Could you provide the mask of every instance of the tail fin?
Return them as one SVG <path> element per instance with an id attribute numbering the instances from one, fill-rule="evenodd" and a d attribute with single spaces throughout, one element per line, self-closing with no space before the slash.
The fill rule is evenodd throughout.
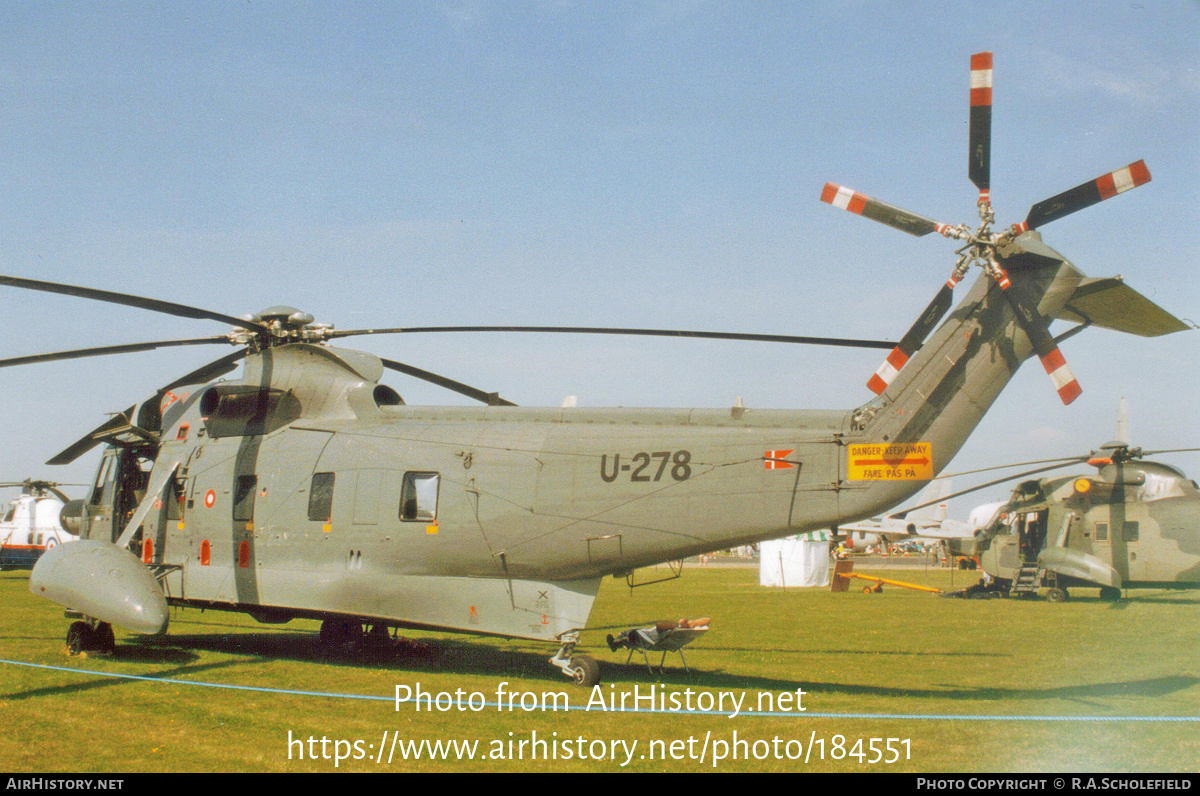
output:
<path id="1" fill-rule="evenodd" d="M 933 504 L 907 514 L 908 521 L 918 521 L 929 520 L 937 522 L 947 519 L 948 515 L 948 507 L 946 502 L 942 499 L 952 493 L 952 478 L 939 478 L 930 482 L 918 500 L 920 504 L 929 503 Z"/>

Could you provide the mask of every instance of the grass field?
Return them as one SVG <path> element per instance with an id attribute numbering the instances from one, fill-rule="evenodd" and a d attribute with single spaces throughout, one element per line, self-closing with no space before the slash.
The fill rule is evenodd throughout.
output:
<path id="1" fill-rule="evenodd" d="M 28 772 L 243 771 L 327 771 L 337 770 L 519 771 L 712 770 L 729 771 L 1195 771 L 1200 760 L 1200 722 L 1158 720 L 1200 716 L 1200 595 L 1147 591 L 1115 604 L 1100 602 L 1095 590 L 1077 590 L 1069 602 L 949 600 L 889 587 L 879 594 L 760 588 L 756 569 L 699 568 L 686 570 L 683 579 L 629 591 L 623 581 L 605 580 L 590 625 L 631 627 L 653 619 L 712 616 L 712 631 L 687 650 L 690 674 L 670 655 L 661 678 L 604 645 L 604 629 L 586 632 L 583 647 L 602 662 L 605 700 L 655 685 L 657 695 L 744 694 L 743 711 L 755 709 L 758 698 L 803 690 L 802 711 L 780 716 L 593 711 L 501 711 L 495 707 L 498 685 L 529 699 L 565 691 L 574 707 L 587 705 L 590 693 L 567 682 L 547 661 L 553 649 L 529 642 L 437 634 L 410 634 L 426 645 L 412 654 L 333 658 L 318 648 L 315 621 L 267 627 L 235 613 L 175 611 L 168 636 L 149 640 L 119 632 L 115 657 L 68 658 L 63 643 L 67 622 L 57 608 L 27 592 L 27 572 L 0 573 L 2 672 L 0 770 Z M 477 692 L 482 711 L 394 709 L 397 684 L 434 692 Z M 473 760 L 401 760 L 404 743 L 423 741 L 479 741 Z M 950 573 L 917 569 L 889 574 L 902 580 L 947 586 Z M 170 680 L 250 687 L 243 689 L 186 686 Z M 901 759 L 871 764 L 872 757 L 888 758 L 888 738 Z"/>

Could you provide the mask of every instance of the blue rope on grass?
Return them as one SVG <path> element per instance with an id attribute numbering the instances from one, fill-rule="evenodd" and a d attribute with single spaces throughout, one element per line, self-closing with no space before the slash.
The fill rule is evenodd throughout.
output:
<path id="1" fill-rule="evenodd" d="M 889 720 L 995 721 L 1125 722 L 1200 722 L 1200 716 L 1048 716 L 1026 715 L 882 714 L 815 712 L 785 712 L 741 711 L 738 716 L 764 717 L 823 718 Z M 396 698 L 387 696 L 294 690 L 185 680 L 80 669 L 0 659 L 0 663 L 63 672 L 150 682 L 277 694 L 393 702 Z M 714 716 L 728 717 L 728 711 L 605 708 L 602 712 L 614 712 Z M 590 711 L 585 705 L 565 707 L 569 711 Z M 484 708 L 502 708 L 501 703 L 483 703 Z"/>

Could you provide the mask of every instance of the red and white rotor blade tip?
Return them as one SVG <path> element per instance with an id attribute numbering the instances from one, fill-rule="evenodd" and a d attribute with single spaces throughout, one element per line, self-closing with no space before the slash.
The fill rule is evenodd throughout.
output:
<path id="1" fill-rule="evenodd" d="M 990 158 L 992 114 L 992 52 L 973 53 L 970 62 L 969 162 L 969 177 L 979 190 L 981 202 L 990 201 Z"/>
<path id="2" fill-rule="evenodd" d="M 820 200 L 831 205 L 882 223 L 915 236 L 923 236 L 935 231 L 943 234 L 951 227 L 877 200 L 848 188 L 832 183 L 825 183 Z"/>
<path id="3" fill-rule="evenodd" d="M 1038 228 L 1048 223 L 1149 182 L 1152 178 L 1143 159 L 1114 171 L 1033 205 L 1025 221 L 1012 227 L 1017 234 Z"/>
<path id="4" fill-rule="evenodd" d="M 1017 287 L 1012 284 L 1007 275 L 1001 269 L 1001 277 L 997 281 L 1013 309 L 1018 321 L 1026 333 L 1033 347 L 1064 405 L 1070 404 L 1081 394 L 1082 390 L 1049 331 L 1048 323 L 1035 306 L 1027 301 Z"/>
<path id="5" fill-rule="evenodd" d="M 867 383 L 868 388 L 878 395 L 887 388 L 910 358 L 923 344 L 928 335 L 949 309 L 952 304 L 952 290 L 958 280 L 953 278 L 943 286 Z"/>

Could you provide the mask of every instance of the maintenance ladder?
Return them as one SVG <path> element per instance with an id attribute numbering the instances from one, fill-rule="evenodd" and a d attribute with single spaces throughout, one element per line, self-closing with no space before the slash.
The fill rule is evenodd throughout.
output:
<path id="1" fill-rule="evenodd" d="M 1042 576 L 1042 571 L 1036 563 L 1023 562 L 1012 582 L 1010 593 L 1015 595 L 1028 594 L 1036 594 L 1041 584 Z"/>

